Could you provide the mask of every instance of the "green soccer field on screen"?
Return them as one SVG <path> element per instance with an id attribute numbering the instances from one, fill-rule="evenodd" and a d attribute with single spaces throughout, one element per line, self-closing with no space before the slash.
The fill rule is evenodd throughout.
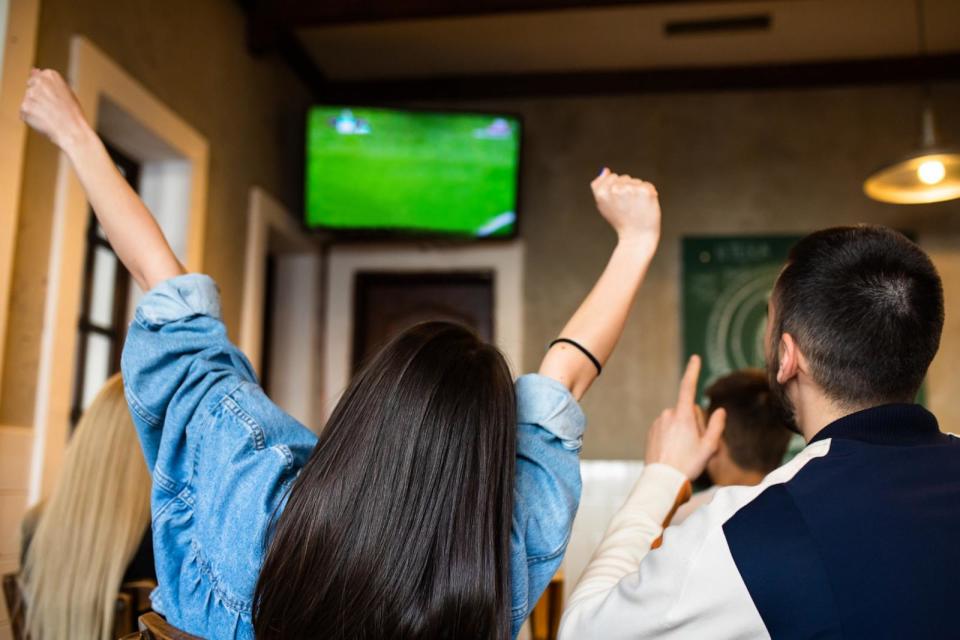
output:
<path id="1" fill-rule="evenodd" d="M 308 227 L 366 231 L 393 231 L 485 237 L 513 235 L 516 227 L 517 181 L 520 135 L 520 121 L 510 116 L 421 112 L 365 108 L 317 107 L 309 112 L 306 181 L 306 222 Z"/>

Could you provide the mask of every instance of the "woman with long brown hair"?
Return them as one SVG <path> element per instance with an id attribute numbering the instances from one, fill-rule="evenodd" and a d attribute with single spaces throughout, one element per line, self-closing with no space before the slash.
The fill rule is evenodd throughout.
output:
<path id="1" fill-rule="evenodd" d="M 53 71 L 34 71 L 22 107 L 23 119 L 58 145 L 69 158 L 113 247 L 146 294 L 139 306 L 123 352 L 126 393 L 154 481 L 152 510 L 159 582 L 152 604 L 175 625 L 203 637 L 274 638 L 484 638 L 500 640 L 514 636 L 562 560 L 580 495 L 579 453 L 585 420 L 577 402 L 597 376 L 615 346 L 659 240 L 660 210 L 653 185 L 605 170 L 591 183 L 599 210 L 617 233 L 618 243 L 602 276 L 541 362 L 539 373 L 521 377 L 514 386 L 503 355 L 463 328 L 447 323 L 420 324 L 397 337 L 351 382 L 319 438 L 268 401 L 246 357 L 226 338 L 216 286 L 209 277 L 185 273 L 149 212 L 118 173 L 62 78 Z"/>

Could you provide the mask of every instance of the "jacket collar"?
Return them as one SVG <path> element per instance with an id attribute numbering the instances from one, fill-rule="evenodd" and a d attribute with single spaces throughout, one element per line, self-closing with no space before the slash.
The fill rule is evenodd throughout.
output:
<path id="1" fill-rule="evenodd" d="M 907 446 L 939 443 L 949 437 L 941 432 L 936 417 L 918 404 L 889 404 L 874 407 L 853 413 L 843 417 L 824 427 L 811 439 L 810 443 L 832 438 L 857 440 L 874 444 Z"/>

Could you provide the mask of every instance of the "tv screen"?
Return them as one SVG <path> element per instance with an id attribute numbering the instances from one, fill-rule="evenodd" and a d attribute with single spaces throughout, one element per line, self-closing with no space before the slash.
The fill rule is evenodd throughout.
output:
<path id="1" fill-rule="evenodd" d="M 517 117 L 471 113 L 446 113 L 372 108 L 320 106 L 310 109 L 307 130 L 306 205 L 305 220 L 308 227 L 350 231 L 482 237 L 508 237 L 516 233 L 519 156 L 521 126 Z"/>

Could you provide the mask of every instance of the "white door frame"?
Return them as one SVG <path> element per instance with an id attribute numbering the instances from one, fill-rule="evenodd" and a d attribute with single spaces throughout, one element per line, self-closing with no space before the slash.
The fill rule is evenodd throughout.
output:
<path id="1" fill-rule="evenodd" d="M 271 248 L 271 240 L 282 243 L 282 251 L 292 253 L 309 253 L 318 252 L 317 246 L 297 225 L 289 212 L 265 190 L 259 187 L 252 187 L 249 196 L 247 235 L 245 252 L 243 290 L 239 346 L 259 374 L 262 368 L 263 316 L 266 296 L 266 264 Z"/>
<path id="2" fill-rule="evenodd" d="M 262 188 L 254 187 L 250 191 L 239 346 L 259 374 L 264 370 L 263 349 L 267 259 L 272 254 L 279 257 L 277 268 L 279 275 L 274 302 L 277 308 L 273 310 L 273 340 L 271 376 L 271 399 L 287 412 L 312 429 L 317 430 L 322 426 L 319 397 L 321 332 L 322 318 L 322 254 L 319 243 L 300 228 L 291 214 Z"/>
<path id="3" fill-rule="evenodd" d="M 523 362 L 523 282 L 524 244 L 520 239 L 509 242 L 438 248 L 388 245 L 337 245 L 329 253 L 327 268 L 327 292 L 323 381 L 323 414 L 327 417 L 349 382 L 351 371 L 351 349 L 354 326 L 354 301 L 356 274 L 363 271 L 410 272 L 490 271 L 494 274 L 494 339 L 515 372 Z"/>

